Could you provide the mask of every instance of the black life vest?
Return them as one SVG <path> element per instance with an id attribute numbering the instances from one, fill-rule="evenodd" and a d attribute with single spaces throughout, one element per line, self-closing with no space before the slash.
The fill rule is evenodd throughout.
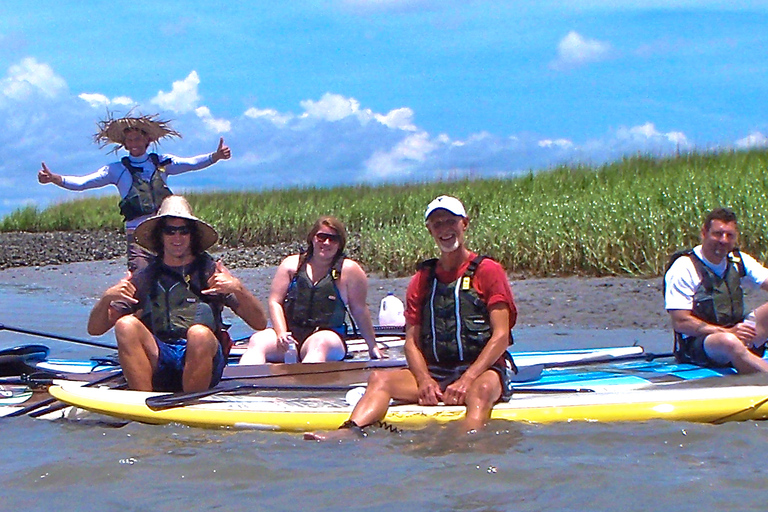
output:
<path id="1" fill-rule="evenodd" d="M 741 278 L 747 274 L 739 251 L 735 248 L 727 257 L 727 264 L 725 272 L 721 278 L 714 272 L 695 254 L 692 249 L 677 252 L 671 256 L 664 275 L 679 257 L 686 256 L 690 258 L 701 281 L 693 296 L 693 302 L 692 315 L 708 323 L 716 325 L 730 327 L 742 321 L 744 317 L 744 309 L 743 290 L 741 286 Z"/>
<path id="2" fill-rule="evenodd" d="M 140 167 L 134 167 L 128 157 L 122 157 L 121 162 L 130 173 L 132 178 L 132 184 L 126 196 L 120 201 L 119 206 L 121 212 L 126 222 L 143 216 L 156 213 L 164 199 L 173 194 L 161 176 L 165 171 L 164 166 L 171 162 L 170 158 L 160 162 L 157 153 L 151 153 L 147 156 L 151 159 L 155 169 L 149 181 L 143 179 L 141 175 L 144 170 Z"/>
<path id="3" fill-rule="evenodd" d="M 224 346 L 229 337 L 223 336 L 228 326 L 224 325 L 221 315 L 225 301 L 222 296 L 202 294 L 202 289 L 207 288 L 205 269 L 213 260 L 207 253 L 203 253 L 195 259 L 187 273 L 183 275 L 165 265 L 159 260 L 151 263 L 146 272 L 150 272 L 150 289 L 141 317 L 142 321 L 160 341 L 170 341 L 187 338 L 187 331 L 192 325 L 201 324 L 211 329 L 226 351 L 230 347 Z"/>
<path id="4" fill-rule="evenodd" d="M 307 273 L 307 262 L 302 258 L 296 273 L 290 283 L 284 302 L 284 308 L 288 329 L 307 332 L 319 329 L 346 329 L 346 306 L 338 289 L 337 282 L 340 277 L 345 257 L 342 253 L 336 260 L 326 275 L 315 284 L 309 277 Z"/>
<path id="5" fill-rule="evenodd" d="M 478 256 L 472 260 L 464 274 L 457 280 L 448 284 L 440 283 L 436 275 L 437 258 L 422 262 L 418 268 L 427 268 L 429 272 L 427 296 L 422 309 L 422 320 L 420 342 L 420 348 L 428 365 L 438 364 L 442 366 L 446 365 L 471 364 L 478 357 L 491 337 L 492 332 L 488 308 L 473 286 L 473 277 L 479 265 L 486 257 Z"/>

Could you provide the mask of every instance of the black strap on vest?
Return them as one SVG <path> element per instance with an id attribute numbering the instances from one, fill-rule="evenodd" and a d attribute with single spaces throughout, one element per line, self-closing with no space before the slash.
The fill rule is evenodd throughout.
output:
<path id="1" fill-rule="evenodd" d="M 205 264 L 209 257 L 206 253 L 202 253 L 197 256 L 186 276 L 179 273 L 157 260 L 153 264 L 150 291 L 150 299 L 155 300 L 157 296 L 157 290 L 158 280 L 161 274 L 170 275 L 186 285 L 188 289 L 202 301 L 207 304 L 221 302 L 221 300 L 213 296 L 202 293 L 201 287 L 197 285 L 197 282 L 203 282 Z M 216 336 L 222 342 L 220 335 L 231 326 L 224 323 L 219 312 L 213 316 L 217 326 Z"/>
<path id="2" fill-rule="evenodd" d="M 121 157 L 121 162 L 126 169 L 133 175 L 131 176 L 139 175 L 143 172 L 144 168 L 133 166 L 131 161 L 128 156 Z M 172 159 L 168 158 L 160 162 L 159 157 L 156 153 L 149 153 L 148 157 L 149 157 L 152 162 L 156 171 L 160 167 L 164 166 L 170 163 Z"/>

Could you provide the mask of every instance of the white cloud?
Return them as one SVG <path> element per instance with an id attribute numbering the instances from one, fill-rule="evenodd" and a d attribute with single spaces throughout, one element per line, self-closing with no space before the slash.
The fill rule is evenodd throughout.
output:
<path id="1" fill-rule="evenodd" d="M 663 133 L 658 131 L 653 123 L 647 122 L 647 123 L 629 128 L 623 127 L 616 131 L 616 138 L 621 141 L 632 141 L 643 144 L 647 142 L 656 143 L 669 143 L 681 148 L 687 148 L 689 143 L 684 133 L 675 131 Z"/>
<path id="2" fill-rule="evenodd" d="M 425 131 L 408 136 L 389 150 L 376 151 L 364 164 L 367 170 L 366 178 L 393 178 L 410 174 L 419 163 L 424 163 L 428 156 L 437 146 Z"/>
<path id="3" fill-rule="evenodd" d="M 10 66 L 7 77 L 0 82 L 0 90 L 4 96 L 16 100 L 22 100 L 37 92 L 48 98 L 54 98 L 66 91 L 67 85 L 63 78 L 57 76 L 49 65 L 40 63 L 32 57 L 27 57 L 17 64 Z"/>
<path id="4" fill-rule="evenodd" d="M 564 70 L 582 66 L 607 59 L 610 55 L 611 51 L 611 44 L 593 39 L 586 39 L 575 31 L 571 31 L 559 42 L 557 50 L 557 58 L 550 64 L 550 68 L 557 70 Z"/>
<path id="5" fill-rule="evenodd" d="M 124 96 L 119 96 L 110 100 L 107 96 L 99 93 L 82 93 L 77 96 L 87 102 L 93 107 L 101 107 L 113 105 L 128 106 L 136 104 L 131 98 Z"/>
<path id="6" fill-rule="evenodd" d="M 413 122 L 414 112 L 409 108 L 399 108 L 391 111 L 385 115 L 376 114 L 375 119 L 389 128 L 398 129 L 408 131 L 414 131 L 417 129 Z"/>
<path id="7" fill-rule="evenodd" d="M 768 138 L 760 132 L 752 132 L 747 136 L 741 139 L 737 140 L 735 144 L 737 148 L 743 149 L 758 148 L 768 147 Z"/>
<path id="8" fill-rule="evenodd" d="M 210 130 L 216 133 L 228 133 L 231 129 L 231 122 L 225 119 L 217 119 L 213 117 L 208 107 L 202 106 L 194 110 L 196 114 Z"/>
<path id="9" fill-rule="evenodd" d="M 265 119 L 278 126 L 285 126 L 294 117 L 290 114 L 282 114 L 274 109 L 259 109 L 252 107 L 245 111 L 244 116 L 254 119 Z"/>
<path id="10" fill-rule="evenodd" d="M 567 139 L 554 139 L 556 140 L 549 139 L 545 139 L 538 142 L 538 146 L 542 148 L 572 149 L 574 148 L 573 142 Z"/>
<path id="11" fill-rule="evenodd" d="M 196 71 L 192 71 L 184 80 L 173 82 L 171 92 L 159 91 L 156 97 L 151 100 L 151 103 L 159 105 L 163 109 L 170 110 L 177 113 L 185 113 L 196 109 L 201 98 L 198 93 L 198 87 L 200 80 Z"/>
<path id="12" fill-rule="evenodd" d="M 306 100 L 299 102 L 305 112 L 301 117 L 315 118 L 327 121 L 334 122 L 359 113 L 359 102 L 353 98 L 347 98 L 338 94 L 325 93 L 319 101 Z"/>

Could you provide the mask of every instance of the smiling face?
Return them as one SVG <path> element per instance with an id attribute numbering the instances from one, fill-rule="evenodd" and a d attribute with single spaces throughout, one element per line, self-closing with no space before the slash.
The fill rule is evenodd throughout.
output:
<path id="1" fill-rule="evenodd" d="M 468 226 L 468 218 L 455 215 L 444 209 L 439 209 L 430 214 L 426 222 L 426 226 L 442 253 L 451 253 L 463 247 L 465 232 Z"/>
<path id="2" fill-rule="evenodd" d="M 315 234 L 312 241 L 313 251 L 312 257 L 327 260 L 335 258 L 340 249 L 340 244 L 341 238 L 337 231 L 330 227 L 322 224 L 319 229 Z"/>
<path id="3" fill-rule="evenodd" d="M 711 221 L 709 228 L 705 225 L 701 230 L 702 252 L 707 259 L 713 263 L 718 263 L 730 253 L 735 247 L 738 240 L 738 229 L 736 221 L 730 222 L 715 219 Z"/>
<path id="4" fill-rule="evenodd" d="M 142 156 L 146 151 L 149 145 L 149 140 L 148 136 L 139 130 L 135 129 L 130 129 L 125 132 L 123 145 L 130 155 L 136 157 Z"/>
<path id="5" fill-rule="evenodd" d="M 191 240 L 191 231 L 193 228 L 186 220 L 177 218 L 167 218 L 162 226 L 160 227 L 163 246 L 163 259 L 166 264 L 172 266 L 186 265 L 193 256 Z"/>

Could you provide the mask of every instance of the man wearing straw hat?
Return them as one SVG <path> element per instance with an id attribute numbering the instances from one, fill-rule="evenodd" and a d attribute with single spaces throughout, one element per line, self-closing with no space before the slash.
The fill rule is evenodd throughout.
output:
<path id="1" fill-rule="evenodd" d="M 230 343 L 221 314 L 225 304 L 255 330 L 265 329 L 267 320 L 265 308 L 220 261 L 216 261 L 205 251 L 217 241 L 218 235 L 214 228 L 194 216 L 187 201 L 182 196 L 169 196 L 163 202 L 157 214 L 141 223 L 135 230 L 136 241 L 157 254 L 158 258 L 145 268 L 128 275 L 106 291 L 91 311 L 87 331 L 92 335 L 102 335 L 114 326 L 120 363 L 130 389 L 146 391 L 198 391 L 208 389 L 220 381 Z"/>
<path id="2" fill-rule="evenodd" d="M 112 152 L 117 153 L 121 147 L 130 153 L 119 161 L 104 166 L 95 172 L 84 176 L 72 176 L 53 173 L 44 162 L 38 173 L 38 181 L 43 184 L 52 183 L 69 190 L 79 191 L 113 185 L 117 187 L 121 197 L 119 207 L 125 221 L 125 228 L 128 247 L 128 269 L 135 270 L 149 264 L 151 255 L 134 243 L 134 230 L 143 221 L 156 213 L 163 199 L 172 194 L 167 185 L 167 176 L 206 168 L 222 159 L 229 159 L 232 153 L 221 137 L 216 151 L 189 158 L 183 158 L 168 154 L 147 153 L 148 146 L 168 137 L 182 136 L 170 127 L 169 121 L 158 119 L 157 115 L 133 116 L 129 113 L 126 117 L 115 119 L 109 114 L 106 120 L 100 121 L 99 132 L 93 137 L 102 148 L 113 143 Z"/>

